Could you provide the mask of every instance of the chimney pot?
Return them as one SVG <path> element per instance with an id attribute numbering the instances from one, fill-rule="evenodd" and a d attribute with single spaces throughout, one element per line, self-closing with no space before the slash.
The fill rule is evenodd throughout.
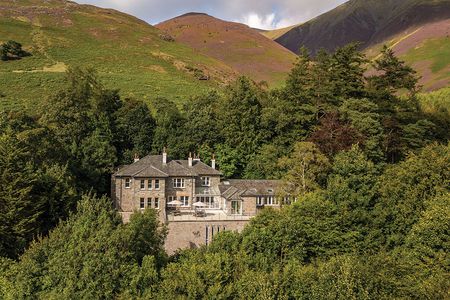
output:
<path id="1" fill-rule="evenodd" d="M 192 153 L 190 151 L 189 155 L 188 162 L 189 167 L 192 167 L 193 163 Z"/>
<path id="2" fill-rule="evenodd" d="M 214 169 L 216 169 L 216 164 L 215 155 L 213 154 L 211 161 L 211 167 Z"/>
<path id="3" fill-rule="evenodd" d="M 166 147 L 164 147 L 162 157 L 163 155 L 163 164 L 167 164 L 167 156 Z"/>

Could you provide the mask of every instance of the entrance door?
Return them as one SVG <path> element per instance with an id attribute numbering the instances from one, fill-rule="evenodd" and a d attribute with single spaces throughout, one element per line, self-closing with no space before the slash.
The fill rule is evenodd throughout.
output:
<path id="1" fill-rule="evenodd" d="M 231 203 L 231 214 L 234 215 L 240 215 L 241 213 L 241 201 L 237 200 L 232 200 Z"/>

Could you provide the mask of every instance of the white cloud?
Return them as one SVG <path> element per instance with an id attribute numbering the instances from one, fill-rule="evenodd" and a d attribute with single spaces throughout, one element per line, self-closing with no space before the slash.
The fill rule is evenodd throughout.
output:
<path id="1" fill-rule="evenodd" d="M 245 16 L 241 19 L 236 21 L 249 25 L 248 26 L 253 28 L 268 29 L 266 30 L 274 29 L 276 28 L 275 15 L 275 13 L 273 13 L 263 16 L 258 15 L 257 13 L 251 12 L 249 14 Z"/>
<path id="2" fill-rule="evenodd" d="M 81 3 L 86 3 L 105 7 L 114 8 L 134 15 L 152 24 L 158 23 L 184 13 L 191 12 L 204 12 L 221 19 L 242 22 L 250 26 L 265 29 L 272 29 L 284 27 L 304 22 L 345 2 L 347 0 L 75 0 Z"/>

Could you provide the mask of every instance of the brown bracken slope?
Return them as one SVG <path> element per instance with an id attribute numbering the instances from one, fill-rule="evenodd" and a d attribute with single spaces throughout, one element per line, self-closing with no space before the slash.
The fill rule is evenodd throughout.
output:
<path id="1" fill-rule="evenodd" d="M 259 33 L 259 31 L 242 24 L 224 21 L 210 16 L 206 14 L 196 13 L 189 13 L 164 22 L 155 26 L 168 33 L 178 42 L 184 43 L 195 49 L 199 52 L 219 60 L 223 62 L 231 67 L 241 74 L 246 75 L 256 81 L 266 81 L 273 86 L 279 85 L 283 80 L 291 68 L 296 57 L 294 53 L 290 51 L 268 38 Z"/>

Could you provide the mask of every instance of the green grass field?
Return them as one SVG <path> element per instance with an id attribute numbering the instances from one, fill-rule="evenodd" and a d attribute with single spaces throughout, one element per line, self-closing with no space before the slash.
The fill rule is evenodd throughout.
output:
<path id="1" fill-rule="evenodd" d="M 64 13 L 50 10 L 50 14 L 37 14 L 30 19 L 30 10 L 23 4 L 30 1 L 21 1 L 24 14 L 18 16 L 16 12 L 0 12 L 0 42 L 14 40 L 23 44 L 25 49 L 32 53 L 31 57 L 4 62 L 0 62 L 0 108 L 33 110 L 41 103 L 42 99 L 51 95 L 62 86 L 65 70 L 70 66 L 90 67 L 96 70 L 106 87 L 120 89 L 122 97 L 135 97 L 150 101 L 157 97 L 163 96 L 171 99 L 178 103 L 182 103 L 190 96 L 219 85 L 232 71 L 220 62 L 197 53 L 184 45 L 160 39 L 158 30 L 137 19 L 118 12 L 100 9 L 89 6 L 77 6 Z M 194 67 L 204 70 L 214 78 L 210 81 L 200 81 L 185 67 Z M 43 8 L 55 7 L 54 1 Z"/>

